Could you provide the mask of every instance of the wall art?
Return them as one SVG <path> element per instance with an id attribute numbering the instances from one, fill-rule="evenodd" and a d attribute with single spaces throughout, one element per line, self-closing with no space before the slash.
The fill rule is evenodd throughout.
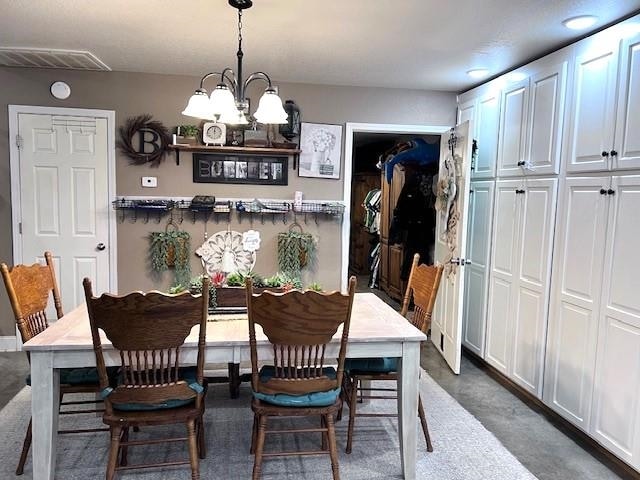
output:
<path id="1" fill-rule="evenodd" d="M 343 127 L 340 125 L 312 123 L 303 122 L 301 126 L 300 145 L 301 150 L 298 174 L 302 177 L 308 177 L 334 179 L 340 179 L 342 144 L 342 131 Z"/>
<path id="2" fill-rule="evenodd" d="M 160 122 L 152 119 L 152 115 L 147 114 L 128 118 L 125 123 L 119 129 L 120 138 L 117 143 L 117 147 L 127 156 L 132 160 L 131 164 L 142 165 L 148 163 L 154 166 L 158 166 L 164 156 L 169 150 L 168 148 L 172 140 L 168 129 Z M 137 143 L 135 140 L 137 136 Z"/>
<path id="3" fill-rule="evenodd" d="M 208 153 L 193 153 L 193 182 L 198 183 L 260 184 L 269 185 L 288 185 L 288 156 L 272 156 L 245 154 Z"/>

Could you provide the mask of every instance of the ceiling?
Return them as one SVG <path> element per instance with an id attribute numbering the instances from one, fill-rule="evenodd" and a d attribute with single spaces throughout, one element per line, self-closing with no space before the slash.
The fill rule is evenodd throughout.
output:
<path id="1" fill-rule="evenodd" d="M 560 23 L 564 18 L 584 14 L 596 15 L 600 18 L 591 31 L 640 9 L 640 0 L 254 0 L 254 6 L 244 12 L 243 47 L 246 73 L 263 69 L 277 81 L 321 84 L 373 86 L 399 88 L 461 91 L 481 82 L 466 75 L 467 70 L 479 67 L 489 68 L 491 77 L 588 33 L 568 30 Z M 107 0 L 92 2 L 80 0 L 1 0 L 0 47 L 28 47 L 89 50 L 113 70 L 173 74 L 199 75 L 228 66 L 234 67 L 237 44 L 236 10 L 227 5 L 227 0 L 155 0 L 151 1 Z"/>

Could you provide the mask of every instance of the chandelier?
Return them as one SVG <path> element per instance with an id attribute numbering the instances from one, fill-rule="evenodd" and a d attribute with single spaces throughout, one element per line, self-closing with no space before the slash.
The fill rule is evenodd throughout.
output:
<path id="1" fill-rule="evenodd" d="M 238 10 L 238 37 L 237 68 L 235 72 L 228 66 L 221 71 L 208 73 L 202 77 L 199 87 L 191 97 L 182 114 L 202 119 L 213 120 L 228 124 L 248 124 L 247 116 L 249 112 L 249 102 L 245 96 L 248 85 L 255 80 L 264 80 L 268 85 L 259 101 L 258 108 L 253 116 L 257 122 L 265 124 L 287 124 L 287 114 L 284 109 L 280 98 L 268 75 L 262 71 L 251 73 L 244 81 L 242 65 L 243 56 L 242 45 L 242 16 L 243 10 L 252 7 L 252 0 L 228 0 L 229 4 Z M 209 97 L 204 87 L 204 81 L 211 77 L 219 77 L 219 82 Z"/>

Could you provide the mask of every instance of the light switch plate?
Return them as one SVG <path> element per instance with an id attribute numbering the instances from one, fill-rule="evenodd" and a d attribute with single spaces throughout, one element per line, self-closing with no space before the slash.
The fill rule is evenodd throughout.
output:
<path id="1" fill-rule="evenodd" d="M 148 177 L 144 176 L 146 177 L 142 177 L 142 187 L 146 187 L 151 188 L 157 187 L 157 177 Z"/>

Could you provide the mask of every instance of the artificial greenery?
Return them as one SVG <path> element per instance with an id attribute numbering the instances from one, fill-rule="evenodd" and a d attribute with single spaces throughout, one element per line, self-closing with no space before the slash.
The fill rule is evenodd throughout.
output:
<path id="1" fill-rule="evenodd" d="M 226 278 L 226 282 L 227 286 L 244 286 L 247 278 L 251 278 L 254 287 L 261 287 L 265 286 L 263 277 L 255 272 L 251 271 L 245 274 L 238 272 L 234 272 L 229 274 Z"/>
<path id="2" fill-rule="evenodd" d="M 186 291 L 186 288 L 181 284 L 176 284 L 168 289 L 168 293 L 171 294 L 178 294 Z"/>
<path id="3" fill-rule="evenodd" d="M 317 282 L 313 282 L 307 286 L 307 289 L 310 290 L 318 292 L 322 292 L 323 290 L 322 286 L 318 283 Z"/>
<path id="4" fill-rule="evenodd" d="M 203 275 L 200 275 L 191 279 L 189 283 L 189 291 L 193 294 L 201 294 L 203 285 Z M 216 287 L 211 283 L 209 285 L 209 309 L 215 309 L 217 305 Z"/>
<path id="5" fill-rule="evenodd" d="M 301 270 L 308 265 L 315 262 L 316 243 L 315 238 L 311 234 L 300 231 L 300 232 L 290 230 L 287 232 L 278 233 L 277 255 L 278 257 L 278 266 L 281 272 L 287 273 L 290 277 L 299 278 L 301 275 Z"/>
<path id="6" fill-rule="evenodd" d="M 293 276 L 285 272 L 278 272 L 272 276 L 265 279 L 264 282 L 264 287 L 275 288 L 282 288 L 286 290 L 295 289 L 302 289 L 302 283 L 299 277 Z"/>
<path id="7" fill-rule="evenodd" d="M 152 232 L 150 235 L 150 244 L 149 255 L 152 270 L 156 272 L 161 273 L 173 267 L 175 279 L 174 285 L 185 284 L 189 281 L 190 275 L 190 236 L 188 232 L 177 230 L 171 230 L 163 232 Z"/>
<path id="8" fill-rule="evenodd" d="M 180 128 L 180 136 L 187 137 L 197 137 L 199 133 L 199 129 L 197 126 L 193 125 L 182 125 L 178 128 Z"/>

